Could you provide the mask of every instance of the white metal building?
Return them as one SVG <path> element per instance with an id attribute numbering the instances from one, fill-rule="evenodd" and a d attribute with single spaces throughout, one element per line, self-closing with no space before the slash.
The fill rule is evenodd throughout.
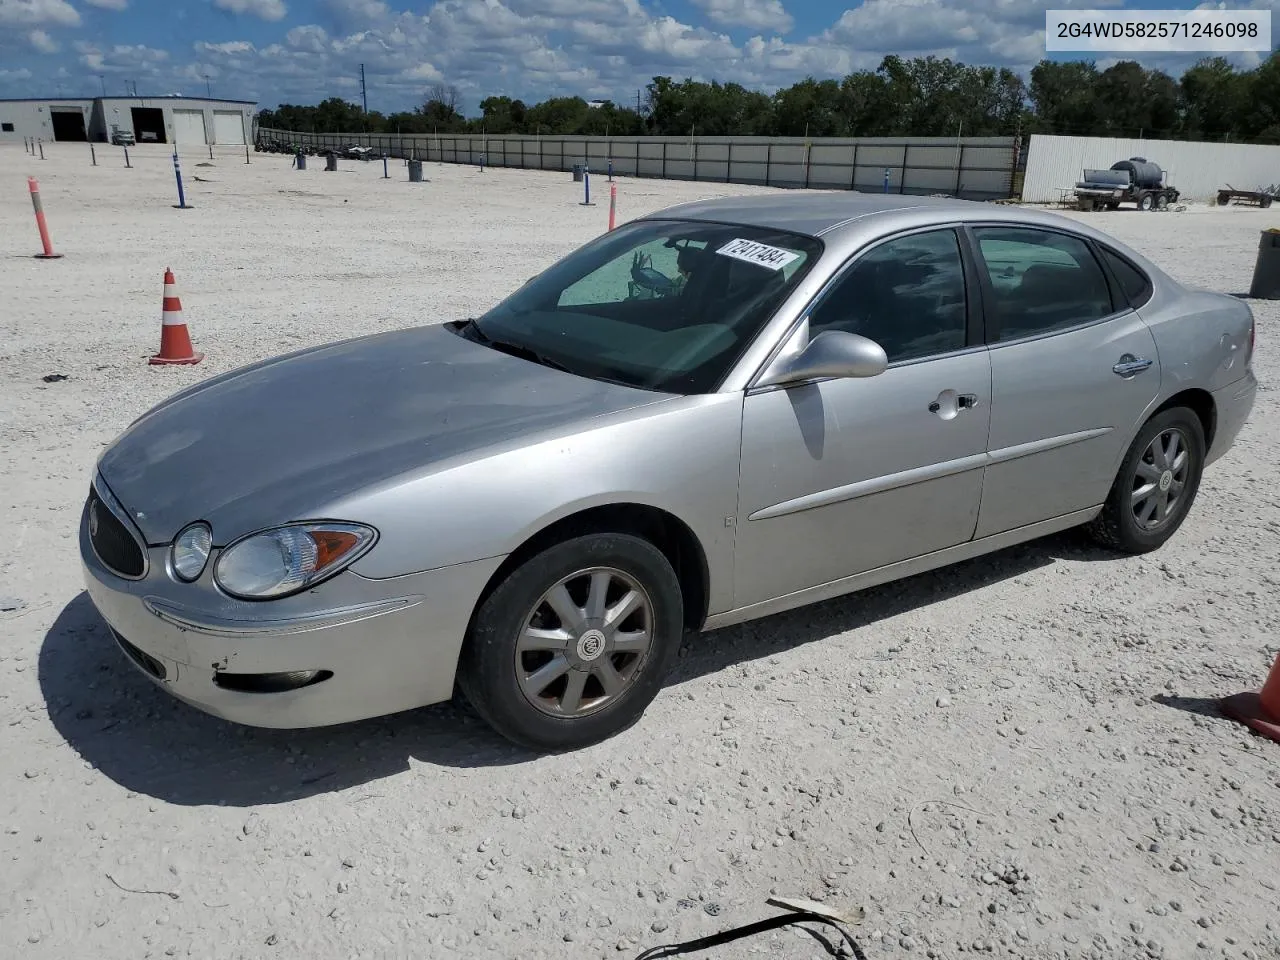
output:
<path id="1" fill-rule="evenodd" d="M 1073 137 L 1037 135 L 1031 137 L 1021 198 L 1024 202 L 1047 203 L 1059 200 L 1082 179 L 1085 169 L 1106 169 L 1118 161 L 1138 157 L 1157 163 L 1166 173 L 1166 182 L 1179 190 L 1185 199 L 1202 200 L 1211 198 L 1228 185 L 1241 190 L 1265 189 L 1280 183 L 1280 146 L 1206 142 Z"/>
<path id="2" fill-rule="evenodd" d="M 0 100 L 0 142 L 19 141 L 29 138 L 51 141 L 109 142 L 117 131 L 132 134 L 138 143 L 163 143 L 184 146 L 212 144 L 240 146 L 251 141 L 256 102 L 192 97 L 167 96 L 163 97 L 112 97 L 57 99 Z"/>

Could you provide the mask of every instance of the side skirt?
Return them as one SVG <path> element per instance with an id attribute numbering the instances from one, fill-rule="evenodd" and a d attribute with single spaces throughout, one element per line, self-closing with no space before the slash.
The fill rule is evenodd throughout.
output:
<path id="1" fill-rule="evenodd" d="M 715 630 L 827 600 L 967 560 L 1005 548 L 1066 530 L 1091 521 L 1102 511 L 1102 504 L 1058 517 L 877 568 L 759 603 L 709 616 L 703 626 L 703 630 Z"/>

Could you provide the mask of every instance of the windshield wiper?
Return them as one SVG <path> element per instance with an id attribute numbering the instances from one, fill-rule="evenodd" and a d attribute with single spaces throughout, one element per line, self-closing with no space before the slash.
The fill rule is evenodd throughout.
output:
<path id="1" fill-rule="evenodd" d="M 475 318 L 468 318 L 467 327 L 480 342 L 495 349 L 513 356 L 529 360 L 559 371 L 572 373 L 570 369 L 563 364 L 542 354 L 528 346 L 491 337 L 482 330 Z"/>

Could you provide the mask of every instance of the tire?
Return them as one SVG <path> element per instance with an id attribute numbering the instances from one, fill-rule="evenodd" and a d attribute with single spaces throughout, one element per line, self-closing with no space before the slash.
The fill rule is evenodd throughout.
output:
<path id="1" fill-rule="evenodd" d="M 1150 193 L 1141 195 L 1138 201 L 1138 209 L 1145 211 L 1150 211 L 1154 205 L 1154 198 Z"/>
<path id="2" fill-rule="evenodd" d="M 1160 195 L 1156 202 L 1156 209 L 1163 211 L 1167 210 L 1169 206 L 1169 198 L 1165 195 Z"/>
<path id="3" fill-rule="evenodd" d="M 609 738 L 633 725 L 660 691 L 683 638 L 683 598 L 677 575 L 663 553 L 648 541 L 628 534 L 600 533 L 578 537 L 546 548 L 511 571 L 479 605 L 459 660 L 458 684 L 474 709 L 496 732 L 514 743 L 539 752 L 557 752 L 582 748 Z M 608 587 L 599 591 L 610 609 L 616 609 L 622 595 L 639 597 L 640 607 L 611 625 L 592 613 L 590 595 L 603 580 L 590 574 L 608 572 Z M 638 647 L 646 624 L 649 644 L 644 652 L 615 652 L 614 643 Z M 531 649 L 520 650 L 519 641 L 528 626 L 536 630 Z M 611 682 L 624 681 L 611 695 L 600 675 L 611 669 Z M 571 600 L 574 622 L 556 612 Z M 568 580 L 554 607 L 547 598 Z M 575 681 L 578 710 L 567 710 L 573 703 Z M 540 677 L 555 676 L 545 687 Z"/>
<path id="4" fill-rule="evenodd" d="M 1185 407 L 1175 407 L 1154 415 L 1141 429 L 1128 450 L 1101 513 L 1085 528 L 1089 535 L 1102 546 L 1125 553 L 1138 554 L 1150 552 L 1164 545 L 1181 526 L 1193 506 L 1200 482 L 1205 460 L 1205 439 L 1202 425 L 1195 412 Z M 1146 462 L 1149 450 L 1156 439 L 1176 432 L 1187 455 L 1185 470 L 1161 470 L 1161 465 Z M 1163 521 L 1159 521 L 1157 505 L 1154 525 L 1146 528 L 1135 511 L 1149 506 L 1153 496 L 1159 503 L 1162 487 L 1174 498 Z M 1152 494 L 1135 506 L 1135 493 L 1152 484 L 1156 485 Z M 1164 487 L 1166 473 L 1170 476 L 1169 487 Z"/>

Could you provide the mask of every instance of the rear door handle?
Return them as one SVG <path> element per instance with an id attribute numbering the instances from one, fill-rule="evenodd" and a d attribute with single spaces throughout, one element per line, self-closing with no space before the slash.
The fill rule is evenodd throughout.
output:
<path id="1" fill-rule="evenodd" d="M 1148 369 L 1153 365 L 1153 360 L 1146 358 L 1142 358 L 1126 353 L 1120 359 L 1112 368 L 1114 373 L 1125 378 L 1131 377 Z"/>

